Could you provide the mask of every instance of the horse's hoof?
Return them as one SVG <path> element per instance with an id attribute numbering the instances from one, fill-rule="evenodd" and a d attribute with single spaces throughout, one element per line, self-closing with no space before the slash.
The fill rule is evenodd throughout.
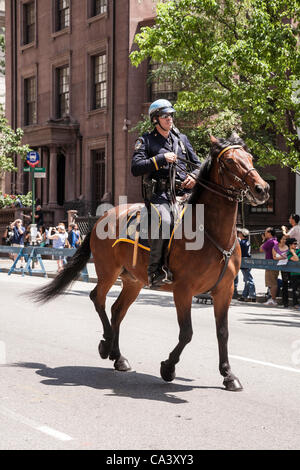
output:
<path id="1" fill-rule="evenodd" d="M 229 391 L 234 391 L 234 392 L 243 390 L 243 387 L 240 382 L 237 378 L 233 378 L 235 379 L 227 380 L 226 379 L 223 381 L 223 385 L 224 385 L 226 390 Z"/>
<path id="2" fill-rule="evenodd" d="M 99 354 L 102 359 L 107 359 L 109 355 L 110 351 L 110 349 L 106 341 L 105 340 L 101 340 L 98 347 Z"/>
<path id="3" fill-rule="evenodd" d="M 175 366 L 173 365 L 170 366 L 167 362 L 168 361 L 162 361 L 161 364 L 160 373 L 163 380 L 167 382 L 170 382 L 174 380 L 176 375 L 175 372 Z"/>
<path id="4" fill-rule="evenodd" d="M 122 356 L 119 356 L 121 357 L 114 362 L 114 366 L 115 370 L 124 372 L 132 370 L 131 369 L 131 367 L 127 359 Z"/>

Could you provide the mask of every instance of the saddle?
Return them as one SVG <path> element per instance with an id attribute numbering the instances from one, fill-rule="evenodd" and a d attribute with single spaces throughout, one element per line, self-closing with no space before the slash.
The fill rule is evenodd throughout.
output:
<path id="1" fill-rule="evenodd" d="M 139 231 L 138 246 L 141 248 L 150 251 L 150 230 L 151 226 L 149 222 L 149 212 L 148 207 L 144 204 L 137 205 L 134 205 L 133 209 L 128 212 L 126 226 L 119 238 L 114 242 L 113 247 L 120 242 L 135 243 L 136 239 L 136 232 Z M 184 203 L 186 199 L 178 196 L 177 201 L 177 207 L 175 213 L 175 220 L 172 228 L 172 232 L 168 246 L 168 251 L 169 253 L 175 229 L 181 221 L 184 211 Z M 157 223 L 160 224 L 160 215 L 158 215 Z M 155 206 L 152 207 L 156 210 Z"/>

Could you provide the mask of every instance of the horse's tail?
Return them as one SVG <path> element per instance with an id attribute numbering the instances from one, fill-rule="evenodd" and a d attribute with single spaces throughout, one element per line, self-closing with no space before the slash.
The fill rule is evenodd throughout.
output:
<path id="1" fill-rule="evenodd" d="M 81 271 L 85 266 L 89 259 L 91 254 L 90 243 L 91 231 L 86 236 L 83 242 L 72 257 L 68 261 L 63 270 L 54 278 L 52 282 L 41 289 L 37 289 L 28 295 L 36 302 L 45 303 L 55 298 L 64 292 L 71 283 L 71 282 L 75 281 Z"/>

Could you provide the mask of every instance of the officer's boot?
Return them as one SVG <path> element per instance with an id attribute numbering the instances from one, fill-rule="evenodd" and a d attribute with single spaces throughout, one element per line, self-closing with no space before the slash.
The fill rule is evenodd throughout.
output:
<path id="1" fill-rule="evenodd" d="M 171 274 L 169 270 L 164 266 L 162 266 L 162 263 L 165 240 L 159 239 L 151 239 L 151 247 L 149 264 L 148 269 L 148 279 L 149 287 L 158 287 L 164 284 L 171 283 L 173 279 Z"/>

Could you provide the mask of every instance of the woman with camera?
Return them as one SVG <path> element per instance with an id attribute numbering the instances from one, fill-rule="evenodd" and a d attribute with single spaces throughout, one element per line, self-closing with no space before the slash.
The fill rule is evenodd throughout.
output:
<path id="1" fill-rule="evenodd" d="M 52 240 L 53 248 L 58 249 L 63 249 L 68 242 L 67 240 L 68 236 L 67 232 L 66 231 L 65 226 L 62 222 L 56 227 L 51 227 L 49 228 L 48 237 L 49 240 Z M 61 272 L 63 269 L 63 257 L 58 255 L 57 260 L 58 270 L 56 271 Z"/>

